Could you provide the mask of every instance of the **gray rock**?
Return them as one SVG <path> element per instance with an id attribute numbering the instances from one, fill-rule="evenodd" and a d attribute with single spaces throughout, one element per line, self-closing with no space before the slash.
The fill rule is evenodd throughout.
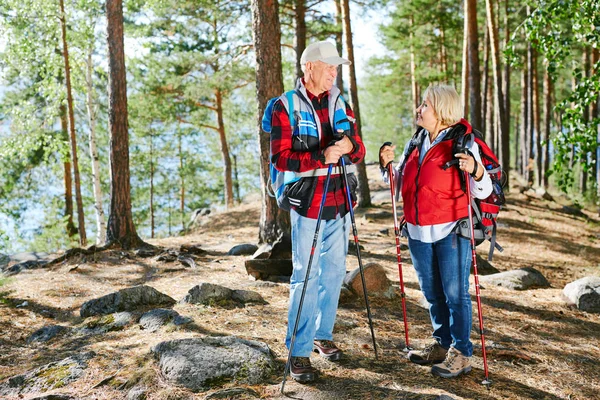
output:
<path id="1" fill-rule="evenodd" d="M 189 290 L 188 294 L 180 301 L 184 303 L 199 304 L 212 304 L 223 301 L 230 300 L 233 292 L 231 289 L 219 285 L 208 283 L 202 283 Z"/>
<path id="2" fill-rule="evenodd" d="M 86 320 L 84 323 L 84 327 L 81 333 L 86 334 L 101 334 L 106 332 L 122 330 L 129 325 L 134 323 L 137 318 L 133 313 L 127 312 L 120 312 L 106 315 L 95 316 Z"/>
<path id="3" fill-rule="evenodd" d="M 259 293 L 253 291 L 243 290 L 233 290 L 231 298 L 234 300 L 243 304 L 253 303 L 262 304 L 268 304 Z"/>
<path id="4" fill-rule="evenodd" d="M 159 366 L 163 374 L 168 380 L 185 387 L 196 392 L 220 386 L 227 382 L 234 381 L 245 384 L 255 385 L 265 382 L 275 367 L 274 361 L 269 348 L 265 343 L 230 337 L 210 337 L 183 339 L 160 343 L 151 350 L 159 362 Z"/>
<path id="5" fill-rule="evenodd" d="M 29 400 L 77 400 L 78 398 L 65 394 L 48 394 L 50 395 L 45 395 L 40 397 L 36 397 Z"/>
<path id="6" fill-rule="evenodd" d="M 145 400 L 147 397 L 147 391 L 148 391 L 146 387 L 138 386 L 131 388 L 127 394 L 126 400 Z"/>
<path id="7" fill-rule="evenodd" d="M 80 311 L 80 315 L 85 318 L 90 316 L 106 314 L 122 311 L 132 311 L 138 308 L 150 306 L 160 305 L 173 306 L 176 302 L 174 299 L 164 294 L 149 286 L 144 285 L 123 289 L 117 292 L 106 295 L 96 299 L 89 300 L 82 305 Z"/>
<path id="8" fill-rule="evenodd" d="M 479 281 L 490 286 L 500 286 L 514 290 L 525 290 L 536 287 L 550 287 L 550 285 L 546 278 L 538 271 L 530 267 L 514 270 L 513 270 L 479 277 Z"/>
<path id="9" fill-rule="evenodd" d="M 134 251 L 135 255 L 139 257 L 146 258 L 155 256 L 161 252 L 162 250 L 158 248 L 157 248 L 143 247 L 145 248 L 140 248 Z"/>
<path id="10" fill-rule="evenodd" d="M 257 246 L 253 244 L 241 244 L 233 247 L 229 250 L 227 254 L 236 256 L 243 255 L 251 255 L 253 254 L 258 250 L 258 246 Z"/>
<path id="11" fill-rule="evenodd" d="M 391 282 L 387 277 L 385 271 L 381 265 L 374 263 L 369 263 L 363 267 L 368 296 L 391 298 L 397 296 Z M 356 295 L 364 298 L 362 279 L 359 267 L 351 272 L 347 273 L 344 279 L 344 285 L 350 289 Z"/>
<path id="12" fill-rule="evenodd" d="M 4 267 L 3 271 L 6 276 L 10 276 L 15 275 L 25 270 L 28 270 L 41 268 L 49 262 L 42 260 L 30 260 L 15 264 L 9 267 Z"/>
<path id="13" fill-rule="evenodd" d="M 25 340 L 29 344 L 35 342 L 42 342 L 40 343 L 46 342 L 61 334 L 66 333 L 70 329 L 60 325 L 51 325 L 40 328 L 36 331 Z"/>
<path id="14" fill-rule="evenodd" d="M 568 303 L 576 305 L 579 310 L 595 313 L 600 313 L 600 277 L 596 276 L 591 276 L 589 277 L 585 277 L 567 284 L 563 290 L 563 295 L 566 299 Z"/>
<path id="15" fill-rule="evenodd" d="M 57 388 L 61 388 L 75 381 L 81 377 L 87 367 L 87 361 L 95 356 L 95 352 L 89 352 L 72 356 L 64 359 L 58 362 L 53 362 L 21 375 L 13 376 L 6 381 L 0 384 L 0 397 L 5 396 L 16 396 L 29 393 L 44 392 Z"/>
<path id="16" fill-rule="evenodd" d="M 167 309 L 154 309 L 142 315 L 139 321 L 140 326 L 145 330 L 150 332 L 154 332 L 158 330 L 161 326 L 165 325 L 171 322 L 176 325 L 181 325 L 192 322 L 192 318 L 182 317 L 180 314 L 173 310 Z"/>

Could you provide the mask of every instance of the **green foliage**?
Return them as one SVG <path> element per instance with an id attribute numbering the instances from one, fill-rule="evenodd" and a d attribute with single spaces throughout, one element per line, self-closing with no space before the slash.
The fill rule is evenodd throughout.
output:
<path id="1" fill-rule="evenodd" d="M 595 152 L 598 146 L 597 136 L 600 118 L 586 119 L 586 109 L 597 100 L 600 92 L 600 73 L 586 75 L 580 64 L 582 51 L 600 47 L 600 3 L 596 0 L 550 0 L 539 2 L 538 6 L 525 21 L 522 26 L 530 42 L 545 56 L 544 65 L 555 81 L 562 71 L 571 71 L 575 85 L 564 97 L 560 98 L 556 108 L 561 116 L 563 129 L 555 133 L 552 143 L 555 150 L 553 169 L 559 187 L 566 192 L 574 185 L 574 171 L 570 166 L 574 162 L 581 165 L 584 170 L 592 172 L 595 166 L 590 155 Z M 517 36 L 521 32 L 517 31 L 514 36 L 509 56 L 513 55 Z M 600 68 L 600 61 L 592 68 L 597 72 Z"/>

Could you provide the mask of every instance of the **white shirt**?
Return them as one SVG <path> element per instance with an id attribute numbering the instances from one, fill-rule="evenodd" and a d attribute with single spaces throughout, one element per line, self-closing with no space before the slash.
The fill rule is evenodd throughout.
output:
<path id="1" fill-rule="evenodd" d="M 431 225 L 415 225 L 407 223 L 408 231 L 411 239 L 417 240 L 427 243 L 434 243 L 444 238 L 451 233 L 458 221 Z M 485 199 L 491 194 L 493 189 L 491 179 L 485 169 L 483 176 L 479 182 L 475 181 L 473 177 L 469 176 L 471 195 L 476 198 Z M 427 151 L 442 140 L 450 128 L 440 132 L 432 144 L 430 141 L 428 130 L 424 130 L 421 134 L 425 134 L 419 157 L 419 164 L 421 164 Z M 403 153 L 396 167 L 395 179 L 397 184 L 401 184 L 401 180 L 398 171 L 404 160 L 405 154 L 410 144 L 410 140 L 405 146 Z M 470 149 L 477 163 L 483 164 L 479 152 L 479 146 L 473 140 Z M 387 173 L 384 173 L 384 180 L 387 180 Z"/>

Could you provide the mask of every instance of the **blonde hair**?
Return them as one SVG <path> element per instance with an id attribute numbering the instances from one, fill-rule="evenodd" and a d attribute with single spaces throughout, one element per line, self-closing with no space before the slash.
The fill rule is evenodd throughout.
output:
<path id="1" fill-rule="evenodd" d="M 442 124 L 449 126 L 456 124 L 463 116 L 463 111 L 462 102 L 458 94 L 453 86 L 440 84 L 436 85 L 432 84 L 424 91 L 423 100 L 429 100 L 433 108 L 435 115 Z"/>

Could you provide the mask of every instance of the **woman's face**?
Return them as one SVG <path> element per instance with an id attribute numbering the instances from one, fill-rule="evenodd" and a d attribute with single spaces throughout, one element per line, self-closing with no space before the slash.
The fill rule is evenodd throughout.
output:
<path id="1" fill-rule="evenodd" d="M 417 125 L 421 126 L 431 133 L 435 130 L 439 122 L 435 114 L 435 112 L 429 100 L 425 99 L 422 104 L 418 107 L 416 111 L 417 115 Z"/>

